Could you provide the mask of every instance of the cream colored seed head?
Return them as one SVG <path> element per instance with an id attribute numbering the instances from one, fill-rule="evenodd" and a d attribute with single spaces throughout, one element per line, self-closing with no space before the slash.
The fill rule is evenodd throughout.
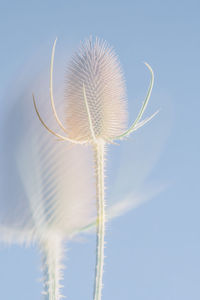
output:
<path id="1" fill-rule="evenodd" d="M 117 57 L 108 45 L 104 42 L 96 38 L 95 43 L 90 40 L 86 41 L 74 56 L 69 67 L 66 93 L 67 101 L 66 122 L 67 128 L 62 124 L 56 111 L 53 94 L 53 68 L 55 49 L 57 39 L 55 40 L 52 51 L 50 73 L 50 96 L 53 113 L 59 127 L 64 131 L 65 135 L 60 134 L 49 128 L 40 115 L 36 103 L 34 95 L 33 96 L 34 106 L 39 119 L 45 128 L 52 134 L 61 140 L 70 142 L 76 144 L 81 144 L 92 143 L 96 144 L 100 141 L 113 143 L 116 140 L 121 140 L 127 137 L 133 132 L 151 120 L 158 112 L 158 111 L 148 118 L 142 121 L 140 121 L 148 104 L 152 90 L 154 81 L 154 76 L 153 71 L 149 65 L 145 63 L 151 74 L 151 79 L 148 91 L 146 97 L 138 114 L 135 120 L 129 128 L 125 130 L 127 115 L 125 95 L 125 87 L 123 77 Z"/>
<path id="2" fill-rule="evenodd" d="M 113 50 L 103 41 L 96 38 L 93 42 L 91 39 L 85 41 L 73 57 L 69 65 L 68 71 L 66 95 L 67 104 L 66 115 L 66 121 L 69 138 L 80 141 L 87 141 L 92 140 L 90 125 L 88 121 L 88 114 L 84 96 L 85 95 L 91 119 L 91 123 L 95 138 L 100 138 L 104 140 L 111 140 L 116 136 L 122 134 L 127 126 L 127 121 L 126 96 L 124 80 L 118 59 Z"/>

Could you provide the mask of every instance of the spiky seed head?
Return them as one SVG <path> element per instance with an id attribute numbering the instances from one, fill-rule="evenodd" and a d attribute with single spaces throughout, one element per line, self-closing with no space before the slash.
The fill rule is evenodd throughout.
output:
<path id="1" fill-rule="evenodd" d="M 92 138 L 90 124 L 88 118 L 88 114 L 85 102 L 84 93 L 84 88 L 87 101 L 94 134 L 97 139 L 109 140 L 116 136 L 120 135 L 126 127 L 127 116 L 126 103 L 126 96 L 124 80 L 118 59 L 114 52 L 105 41 L 100 40 L 97 38 L 93 41 L 91 38 L 83 43 L 78 51 L 74 55 L 69 65 L 68 72 L 66 94 L 67 101 L 66 120 L 67 127 L 70 138 L 81 141 L 90 141 Z"/>

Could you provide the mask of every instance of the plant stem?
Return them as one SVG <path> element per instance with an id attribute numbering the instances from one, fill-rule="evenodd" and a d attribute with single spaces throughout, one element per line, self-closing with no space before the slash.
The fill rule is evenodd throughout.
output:
<path id="1" fill-rule="evenodd" d="M 104 246 L 105 224 L 105 211 L 104 188 L 104 175 L 105 143 L 103 140 L 98 140 L 94 145 L 94 154 L 96 174 L 96 187 L 97 209 L 97 227 L 96 262 L 96 275 L 94 287 L 94 300 L 99 300 L 101 299 L 102 287 L 103 269 L 104 263 Z"/>
<path id="2" fill-rule="evenodd" d="M 61 299 L 60 288 L 61 288 L 60 281 L 62 279 L 62 275 L 61 272 L 62 268 L 61 261 L 63 253 L 62 245 L 62 241 L 59 237 L 55 235 L 55 236 L 50 239 L 49 239 L 44 242 L 42 242 L 42 262 L 44 278 L 44 293 L 43 291 L 44 296 L 44 300 L 59 300 Z"/>

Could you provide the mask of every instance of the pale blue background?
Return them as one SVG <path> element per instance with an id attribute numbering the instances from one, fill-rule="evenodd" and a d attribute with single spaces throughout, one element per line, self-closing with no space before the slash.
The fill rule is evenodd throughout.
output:
<path id="1" fill-rule="evenodd" d="M 133 117 L 145 93 L 149 78 L 149 75 L 142 62 L 147 60 L 154 70 L 156 81 L 148 113 L 160 108 L 160 115 L 141 131 L 149 138 L 147 148 L 158 139 L 163 140 L 158 159 L 148 177 L 167 186 L 164 191 L 143 205 L 110 223 L 107 232 L 106 262 L 104 280 L 103 299 L 176 300 L 200 299 L 200 248 L 199 155 L 200 151 L 199 128 L 200 99 L 199 95 L 200 69 L 200 1 L 143 1 L 104 1 L 63 1 L 36 1 L 0 1 L 0 108 L 2 112 L 7 103 L 6 96 L 17 76 L 36 53 L 38 57 L 48 63 L 53 40 L 57 36 L 59 40 L 57 52 L 67 50 L 66 56 L 77 47 L 79 41 L 92 34 L 106 39 L 116 50 L 122 63 L 126 78 L 130 111 Z M 41 285 L 38 280 L 41 276 L 39 255 L 35 248 L 24 248 L 13 246 L 8 249 L 2 245 L 0 249 L 0 299 L 9 300 L 40 300 Z M 94 236 L 90 236 L 82 243 L 70 243 L 68 247 L 68 258 L 66 264 L 64 293 L 68 299 L 92 299 L 95 240 Z M 130 153 L 134 146 L 133 139 L 128 150 L 128 143 L 119 150 L 112 150 L 114 162 L 124 153 Z M 109 165 L 109 177 L 114 176 L 115 163 Z M 136 145 L 138 139 L 143 133 L 138 133 L 134 136 Z M 123 185 L 130 188 L 131 178 Z M 130 163 L 126 163 L 128 175 L 130 173 Z M 110 192 L 111 186 L 107 193 L 115 195 L 115 191 Z M 160 127 L 160 131 L 154 131 L 155 126 Z M 132 165 L 133 175 L 136 168 Z M 148 155 L 154 155 L 152 150 Z"/>

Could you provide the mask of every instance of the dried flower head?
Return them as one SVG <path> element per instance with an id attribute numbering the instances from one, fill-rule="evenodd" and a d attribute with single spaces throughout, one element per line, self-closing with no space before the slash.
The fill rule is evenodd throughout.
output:
<path id="1" fill-rule="evenodd" d="M 96 139 L 100 139 L 106 142 L 111 142 L 118 139 L 122 139 L 145 124 L 153 118 L 159 112 L 156 112 L 148 118 L 140 122 L 149 101 L 153 86 L 154 80 L 153 72 L 150 66 L 146 62 L 145 64 L 151 73 L 151 82 L 145 99 L 137 117 L 129 129 L 124 130 L 127 121 L 126 98 L 125 86 L 123 76 L 118 59 L 113 50 L 104 42 L 96 38 L 95 43 L 90 39 L 83 44 L 78 52 L 76 52 L 72 59 L 68 69 L 68 74 L 66 94 L 67 111 L 66 114 L 66 128 L 61 122 L 56 112 L 53 94 L 53 69 L 55 49 L 57 39 L 55 40 L 52 51 L 50 77 L 50 96 L 52 109 L 56 120 L 61 129 L 68 135 L 66 136 L 60 135 L 48 127 L 40 115 L 36 105 L 35 97 L 33 96 L 34 107 L 41 122 L 46 129 L 61 140 L 69 141 L 76 144 L 93 143 Z"/>
<path id="2" fill-rule="evenodd" d="M 119 61 L 113 50 L 108 45 L 105 41 L 100 40 L 96 38 L 94 42 L 92 39 L 87 40 L 74 55 L 69 65 L 68 72 L 66 95 L 67 104 L 66 117 L 66 125 L 71 139 L 80 140 L 92 140 L 92 137 L 88 117 L 87 107 L 85 104 L 84 97 L 86 98 L 91 120 L 94 136 L 105 140 L 109 140 L 116 136 L 121 134 L 125 130 L 127 117 L 126 102 L 126 96 L 124 80 Z"/>

